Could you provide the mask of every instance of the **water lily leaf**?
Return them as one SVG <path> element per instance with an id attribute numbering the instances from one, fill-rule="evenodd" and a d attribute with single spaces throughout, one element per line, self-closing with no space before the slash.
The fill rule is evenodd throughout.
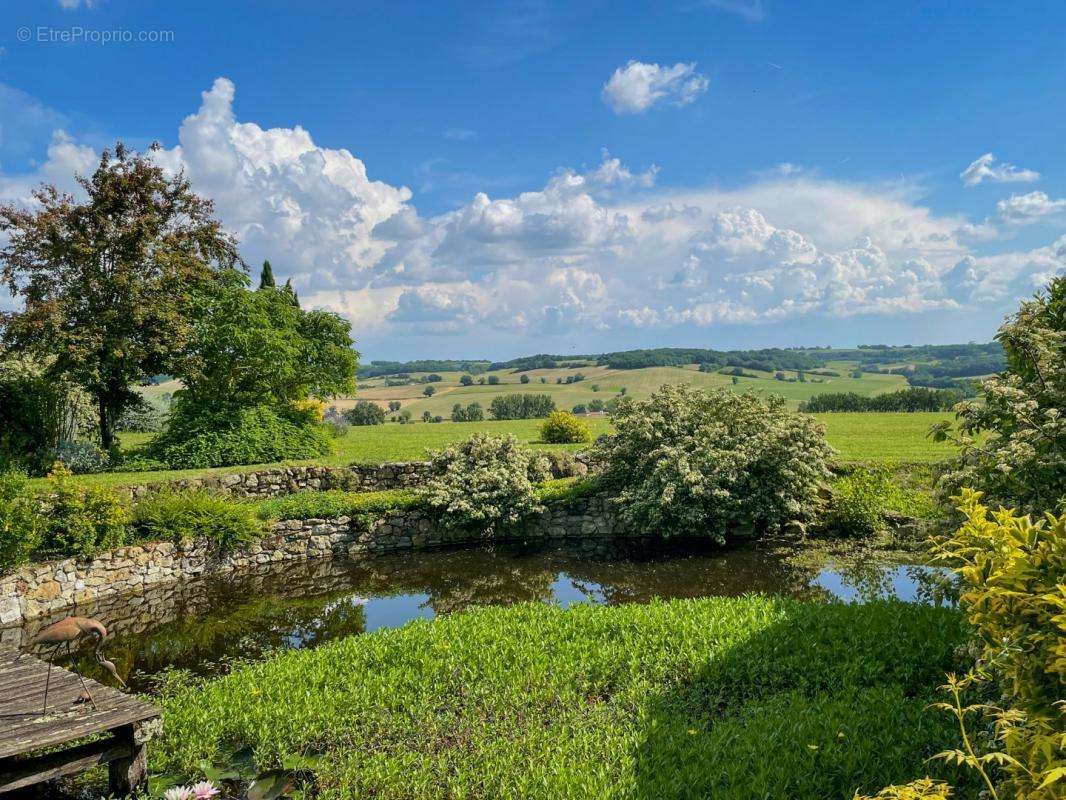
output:
<path id="1" fill-rule="evenodd" d="M 262 774 L 248 787 L 247 800 L 274 800 L 287 794 L 294 788 L 294 781 L 292 773 L 288 770 L 272 770 Z"/>

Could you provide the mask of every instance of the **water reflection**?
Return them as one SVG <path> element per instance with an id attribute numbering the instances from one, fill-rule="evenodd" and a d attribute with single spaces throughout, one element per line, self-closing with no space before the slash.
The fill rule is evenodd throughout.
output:
<path id="1" fill-rule="evenodd" d="M 646 545 L 594 552 L 516 545 L 398 554 L 360 561 L 321 561 L 269 566 L 237 576 L 206 578 L 156 588 L 147 593 L 77 609 L 102 620 L 113 633 L 106 652 L 133 689 L 151 689 L 152 677 L 170 666 L 208 675 L 223 672 L 234 660 L 260 659 L 279 649 L 312 647 L 326 641 L 482 605 L 505 605 L 526 601 L 554 602 L 564 606 L 579 602 L 610 604 L 648 602 L 654 598 L 684 598 L 764 592 L 810 599 L 858 601 L 887 596 L 918 600 L 931 570 L 870 557 L 844 564 L 778 543 L 723 551 L 689 544 L 649 549 Z M 0 633 L 6 646 L 23 646 L 48 620 Z M 95 678 L 95 663 L 82 657 L 78 665 Z"/>

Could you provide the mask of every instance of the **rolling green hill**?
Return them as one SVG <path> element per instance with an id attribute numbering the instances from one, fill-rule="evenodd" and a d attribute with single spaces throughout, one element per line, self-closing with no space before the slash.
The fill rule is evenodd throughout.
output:
<path id="1" fill-rule="evenodd" d="M 520 392 L 546 393 L 551 395 L 559 408 L 568 410 L 596 399 L 606 401 L 619 395 L 622 389 L 632 397 L 645 398 L 664 383 L 683 383 L 711 388 L 718 387 L 783 396 L 793 408 L 818 393 L 850 391 L 865 395 L 873 395 L 905 388 L 908 384 L 902 375 L 865 373 L 857 379 L 850 376 L 856 362 L 831 362 L 825 369 L 841 373 L 839 377 L 806 374 L 806 382 L 799 382 L 795 371 L 782 371 L 787 380 L 777 380 L 771 372 L 748 370 L 744 372 L 758 377 L 740 377 L 734 386 L 732 376 L 716 372 L 700 372 L 695 364 L 676 367 L 650 367 L 638 369 L 614 369 L 604 366 L 584 366 L 515 372 L 511 368 L 490 371 L 476 377 L 487 381 L 484 385 L 461 386 L 459 372 L 438 373 L 443 380 L 430 384 L 419 382 L 427 373 L 410 373 L 412 384 L 399 386 L 385 386 L 386 378 L 377 378 L 363 382 L 356 397 L 339 399 L 333 403 L 340 409 L 348 408 L 358 399 L 371 400 L 385 407 L 392 401 L 398 401 L 418 418 L 426 411 L 449 418 L 453 404 L 479 402 L 486 410 L 496 395 Z M 584 374 L 584 381 L 566 384 L 566 378 Z M 422 392 L 431 384 L 436 392 L 432 397 L 425 397 Z M 488 376 L 497 376 L 499 385 L 488 385 Z M 521 383 L 522 375 L 530 377 L 528 383 Z"/>

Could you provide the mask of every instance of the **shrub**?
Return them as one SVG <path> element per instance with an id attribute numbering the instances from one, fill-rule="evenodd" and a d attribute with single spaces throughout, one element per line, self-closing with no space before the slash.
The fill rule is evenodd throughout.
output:
<path id="1" fill-rule="evenodd" d="M 177 413 L 172 416 L 168 428 L 146 447 L 144 455 L 162 462 L 173 468 L 198 468 L 262 463 L 315 458 L 332 452 L 331 435 L 320 425 L 299 414 L 295 409 L 286 409 L 282 412 L 262 406 L 248 408 L 193 414 Z"/>
<path id="2" fill-rule="evenodd" d="M 398 420 L 400 424 L 404 424 L 409 423 L 412 417 L 412 412 L 408 409 L 402 409 L 398 415 Z"/>
<path id="3" fill-rule="evenodd" d="M 520 378 L 520 383 L 523 384 L 527 384 L 530 382 L 530 378 L 528 374 L 522 374 Z"/>
<path id="4" fill-rule="evenodd" d="M 947 783 L 926 778 L 903 785 L 889 786 L 874 795 L 860 795 L 856 793 L 854 800 L 950 800 L 951 792 Z"/>
<path id="5" fill-rule="evenodd" d="M 345 413 L 345 418 L 351 425 L 362 426 L 383 424 L 385 422 L 386 414 L 385 410 L 375 403 L 365 400 L 358 400 L 354 406 Z"/>
<path id="6" fill-rule="evenodd" d="M 140 397 L 138 402 L 126 408 L 122 413 L 115 424 L 115 430 L 121 432 L 156 433 L 164 429 L 167 415 L 152 403 Z"/>
<path id="7" fill-rule="evenodd" d="M 74 474 L 85 474 L 106 471 L 110 465 L 110 456 L 98 446 L 90 442 L 78 441 L 65 441 L 60 443 L 55 452 L 55 461 L 61 463 Z"/>
<path id="8" fill-rule="evenodd" d="M 885 469 L 859 468 L 832 482 L 832 494 L 824 522 L 827 527 L 839 533 L 864 535 L 876 532 L 884 527 L 885 514 L 898 490 Z"/>
<path id="9" fill-rule="evenodd" d="M 1066 505 L 1066 372 L 1066 275 L 1053 279 L 1046 290 L 1027 303 L 1002 326 L 997 336 L 1007 354 L 1006 372 L 982 383 L 980 402 L 967 403 L 959 410 L 957 430 L 947 422 L 933 427 L 933 437 L 938 440 L 950 439 L 961 445 L 961 452 L 938 482 L 939 495 L 945 503 L 964 486 L 984 492 L 986 503 L 1016 508 L 1019 512 L 1037 515 Z"/>
<path id="10" fill-rule="evenodd" d="M 534 492 L 534 485 L 548 476 L 548 464 L 540 454 L 519 446 L 517 439 L 510 435 L 497 437 L 479 433 L 467 440 L 431 453 L 431 475 L 419 493 L 420 499 L 440 514 L 446 527 L 493 526 L 500 524 L 513 524 L 539 509 Z"/>
<path id="11" fill-rule="evenodd" d="M 494 419 L 500 420 L 511 419 L 525 419 L 547 417 L 555 408 L 555 402 L 549 394 L 508 394 L 494 397 L 489 409 Z"/>
<path id="12" fill-rule="evenodd" d="M 1037 523 L 1006 508 L 991 513 L 982 503 L 980 492 L 965 490 L 959 508 L 966 520 L 957 532 L 937 543 L 937 558 L 953 566 L 963 585 L 960 603 L 976 635 L 977 665 L 962 681 L 948 681 L 956 702 L 950 707 L 963 727 L 967 713 L 981 713 L 992 722 L 994 755 L 980 761 L 972 760 L 973 753 L 951 752 L 947 759 L 985 769 L 997 764 L 1004 796 L 1040 800 L 1060 799 L 1066 786 L 1066 758 L 1061 743 L 1066 740 L 1066 713 L 1062 707 L 1066 691 L 1066 598 L 1062 592 L 1066 576 L 1066 512 L 1057 517 L 1050 513 Z M 957 692 L 980 686 L 994 680 L 1002 697 L 994 704 L 962 708 Z"/>
<path id="13" fill-rule="evenodd" d="M 606 404 L 603 400 L 598 399 L 594 399 L 588 402 L 588 410 L 591 412 L 596 412 L 596 413 L 604 411 Z"/>
<path id="14" fill-rule="evenodd" d="M 331 438 L 337 439 L 342 438 L 348 434 L 349 426 L 345 420 L 341 419 L 339 420 L 332 420 L 324 424 Z"/>
<path id="15" fill-rule="evenodd" d="M 63 464 L 57 463 L 48 477 L 48 488 L 42 503 L 47 525 L 41 549 L 55 554 L 82 556 L 121 546 L 128 541 L 127 524 L 129 520 L 129 508 L 111 489 L 81 484 L 71 480 L 72 474 Z"/>
<path id="16" fill-rule="evenodd" d="M 29 488 L 25 474 L 17 471 L 0 472 L 0 575 L 27 561 L 40 545 L 45 535 L 46 521 L 39 508 L 37 499 Z"/>
<path id="17" fill-rule="evenodd" d="M 401 401 L 393 400 L 388 402 L 388 411 L 393 412 L 399 411 L 402 406 Z"/>
<path id="18" fill-rule="evenodd" d="M 587 424 L 570 412 L 560 411 L 553 411 L 540 426 L 540 437 L 543 442 L 550 443 L 582 443 L 591 441 L 591 432 Z"/>
<path id="19" fill-rule="evenodd" d="M 453 422 L 475 422 L 484 420 L 484 414 L 482 408 L 479 403 L 475 402 L 465 407 L 458 403 L 454 404 L 452 411 L 451 418 Z"/>
<path id="20" fill-rule="evenodd" d="M 240 544 L 256 540 L 263 534 L 263 527 L 256 518 L 255 508 L 250 504 L 237 502 L 203 491 L 172 491 L 164 490 L 147 495 L 133 506 L 129 523 L 134 534 L 140 540 L 184 542 L 202 536 L 207 537 L 217 549 L 226 551 Z"/>
<path id="21" fill-rule="evenodd" d="M 810 513 L 819 484 L 830 475 L 826 463 L 832 452 L 824 437 L 823 428 L 810 418 L 787 411 L 782 398 L 766 398 L 724 390 L 705 391 L 686 385 L 663 385 L 645 402 L 621 397 L 615 412 L 616 433 L 597 440 L 594 459 L 604 465 L 605 476 L 617 489 L 622 516 L 640 531 L 671 535 L 706 536 L 721 544 L 732 536 L 750 536 Z"/>
<path id="22" fill-rule="evenodd" d="M 0 469 L 17 468 L 35 475 L 42 474 L 50 468 L 59 442 L 95 428 L 95 407 L 88 395 L 68 382 L 47 373 L 39 363 L 29 357 L 0 359 Z"/>
<path id="23" fill-rule="evenodd" d="M 584 404 L 578 404 L 572 407 L 572 413 L 576 415 L 582 414 L 586 414 L 588 410 Z"/>
<path id="24" fill-rule="evenodd" d="M 500 381 L 499 377 L 495 375 L 488 375 L 488 385 L 499 385 Z"/>
<path id="25" fill-rule="evenodd" d="M 423 390 L 422 394 L 427 397 L 432 397 L 436 391 L 435 387 L 431 386 L 426 386 Z"/>
<path id="26" fill-rule="evenodd" d="M 460 379 L 460 384 L 463 386 L 470 386 L 474 384 L 474 380 L 473 376 L 468 374 L 463 374 Z"/>
<path id="27" fill-rule="evenodd" d="M 337 490 L 307 491 L 261 501 L 254 506 L 260 519 L 269 520 L 302 519 L 352 517 L 368 513 L 378 513 L 415 507 L 418 503 L 414 493 L 408 490 L 395 490 L 375 492 L 349 492 Z"/>

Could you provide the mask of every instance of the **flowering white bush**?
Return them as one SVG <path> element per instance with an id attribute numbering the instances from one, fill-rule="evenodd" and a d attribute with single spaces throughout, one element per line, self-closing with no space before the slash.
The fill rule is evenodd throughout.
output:
<path id="1" fill-rule="evenodd" d="M 1066 276 L 1054 278 L 1045 290 L 1021 305 L 1019 311 L 1002 326 L 996 337 L 1006 352 L 1008 367 L 1001 375 L 983 381 L 981 399 L 957 406 L 958 425 L 946 422 L 933 426 L 934 439 L 955 441 L 962 449 L 939 480 L 938 491 L 945 506 L 964 487 L 981 491 L 988 506 L 1006 506 L 1036 516 L 1066 505 L 1066 305 Z"/>
<path id="2" fill-rule="evenodd" d="M 494 526 L 501 524 L 514 524 L 540 509 L 536 501 L 533 486 L 549 477 L 549 463 L 541 454 L 520 446 L 515 436 L 493 436 L 479 432 L 466 441 L 449 446 L 433 453 L 431 475 L 420 492 L 421 499 L 441 514 L 442 521 L 447 527 Z"/>
<path id="3" fill-rule="evenodd" d="M 663 385 L 645 402 L 622 397 L 613 416 L 617 433 L 598 440 L 592 453 L 595 461 L 604 465 L 604 478 L 616 487 L 624 519 L 645 533 L 663 535 L 707 536 L 722 544 L 732 536 L 752 536 L 811 513 L 819 484 L 830 476 L 826 462 L 832 453 L 821 426 L 809 417 L 789 412 L 780 397 L 765 398 L 723 390 L 705 391 L 686 385 Z"/>

